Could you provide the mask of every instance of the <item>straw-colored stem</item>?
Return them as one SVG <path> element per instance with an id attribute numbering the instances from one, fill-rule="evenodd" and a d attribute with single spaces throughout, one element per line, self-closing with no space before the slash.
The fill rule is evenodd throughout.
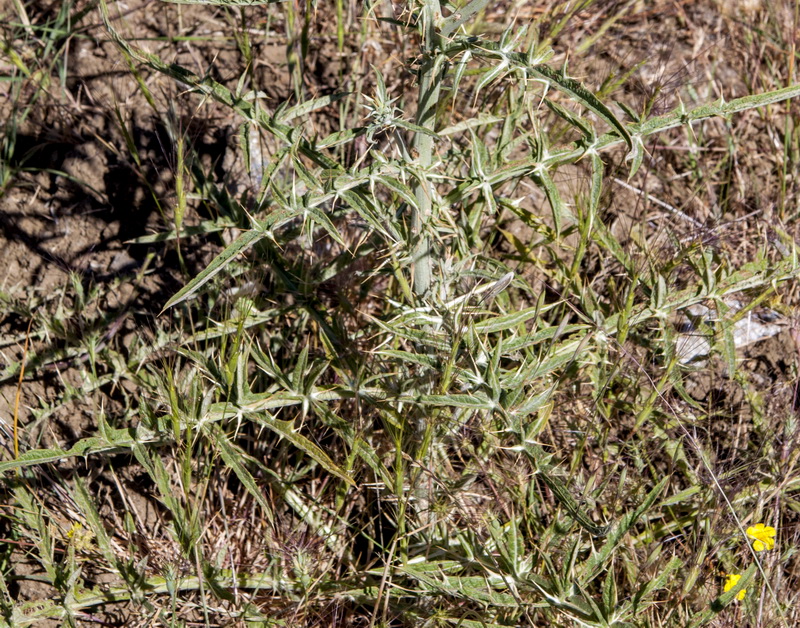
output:
<path id="1" fill-rule="evenodd" d="M 423 9 L 423 49 L 425 59 L 419 71 L 419 91 L 417 115 L 416 121 L 419 126 L 434 131 L 436 120 L 436 108 L 440 92 L 441 78 L 438 74 L 435 58 L 440 42 L 435 26 L 441 19 L 441 10 L 439 0 L 426 0 Z M 417 184 L 415 191 L 417 206 L 412 215 L 412 237 L 416 240 L 413 250 L 414 293 L 419 296 L 424 295 L 430 288 L 432 277 L 431 240 L 425 232 L 425 226 L 431 218 L 433 191 L 431 181 L 426 177 Z M 426 133 L 417 133 L 414 143 L 417 164 L 424 177 L 432 162 L 434 138 Z"/>

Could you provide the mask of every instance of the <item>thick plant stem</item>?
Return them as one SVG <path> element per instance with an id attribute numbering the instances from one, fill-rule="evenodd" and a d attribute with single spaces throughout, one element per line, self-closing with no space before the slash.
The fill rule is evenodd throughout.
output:
<path id="1" fill-rule="evenodd" d="M 432 162 L 434 138 L 424 133 L 417 133 L 414 142 L 416 163 L 423 178 L 417 185 L 415 191 L 417 206 L 412 215 L 412 236 L 416 241 L 413 250 L 414 293 L 421 297 L 429 291 L 432 279 L 431 240 L 424 232 L 432 212 L 433 189 L 431 181 L 426 176 Z M 419 94 L 416 124 L 426 129 L 434 131 L 436 120 L 436 107 L 439 99 L 441 80 L 439 65 L 435 62 L 440 43 L 436 27 L 437 23 L 441 21 L 441 11 L 439 0 L 424 0 L 423 11 L 423 48 L 425 59 L 419 71 Z"/>

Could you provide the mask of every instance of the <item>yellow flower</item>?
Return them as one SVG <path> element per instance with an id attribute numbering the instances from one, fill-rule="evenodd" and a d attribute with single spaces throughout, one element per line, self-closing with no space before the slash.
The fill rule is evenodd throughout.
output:
<path id="1" fill-rule="evenodd" d="M 775 541 L 776 529 L 770 526 L 766 526 L 762 523 L 760 523 L 750 527 L 746 530 L 746 534 L 754 540 L 753 544 L 753 548 L 757 553 L 765 550 L 770 550 L 774 547 Z"/>
<path id="2" fill-rule="evenodd" d="M 734 588 L 737 584 L 740 579 L 741 579 L 741 575 L 737 574 L 728 574 L 724 586 L 723 591 L 727 592 Z M 736 597 L 737 600 L 743 600 L 747 591 L 744 589 L 739 591 Z"/>
<path id="3" fill-rule="evenodd" d="M 81 523 L 77 522 L 73 522 L 72 526 L 67 532 L 67 539 L 71 539 L 78 533 L 82 532 L 82 527 Z"/>

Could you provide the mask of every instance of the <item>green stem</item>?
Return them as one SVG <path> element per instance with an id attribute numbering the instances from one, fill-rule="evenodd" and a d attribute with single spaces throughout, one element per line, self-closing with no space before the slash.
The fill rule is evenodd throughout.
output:
<path id="1" fill-rule="evenodd" d="M 432 277 L 431 242 L 429 236 L 424 233 L 424 226 L 429 222 L 432 210 L 433 187 L 431 182 L 427 177 L 427 172 L 432 162 L 434 138 L 424 133 L 417 133 L 414 142 L 416 154 L 416 162 L 423 177 L 418 183 L 415 190 L 417 206 L 412 214 L 412 236 L 415 240 L 413 251 L 414 292 L 418 297 L 426 294 L 430 288 Z M 422 11 L 423 29 L 422 36 L 425 59 L 419 71 L 419 94 L 416 124 L 426 129 L 434 130 L 436 121 L 436 107 L 439 99 L 441 80 L 440 71 L 435 61 L 440 45 L 440 40 L 436 28 L 437 22 L 441 21 L 441 11 L 439 0 L 425 0 Z"/>

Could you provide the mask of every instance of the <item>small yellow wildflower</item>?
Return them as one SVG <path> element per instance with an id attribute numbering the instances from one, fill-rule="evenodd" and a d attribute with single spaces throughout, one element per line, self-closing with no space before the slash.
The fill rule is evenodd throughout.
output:
<path id="1" fill-rule="evenodd" d="M 67 533 L 67 538 L 71 540 L 75 534 L 82 532 L 82 526 L 80 522 L 74 522 L 70 528 Z"/>
<path id="2" fill-rule="evenodd" d="M 757 553 L 765 550 L 770 550 L 774 547 L 775 541 L 776 529 L 773 527 L 764 525 L 763 523 L 760 523 L 750 527 L 746 530 L 746 534 L 754 540 L 753 544 L 753 548 Z"/>
<path id="3" fill-rule="evenodd" d="M 78 551 L 83 551 L 91 548 L 94 535 L 91 530 L 84 529 L 80 522 L 74 522 L 66 534 L 70 544 Z"/>
<path id="4" fill-rule="evenodd" d="M 737 574 L 728 574 L 724 586 L 723 591 L 727 592 L 734 588 L 737 584 L 740 579 L 741 579 L 741 575 Z M 744 589 L 737 594 L 736 599 L 739 600 L 743 600 L 747 591 Z"/>

